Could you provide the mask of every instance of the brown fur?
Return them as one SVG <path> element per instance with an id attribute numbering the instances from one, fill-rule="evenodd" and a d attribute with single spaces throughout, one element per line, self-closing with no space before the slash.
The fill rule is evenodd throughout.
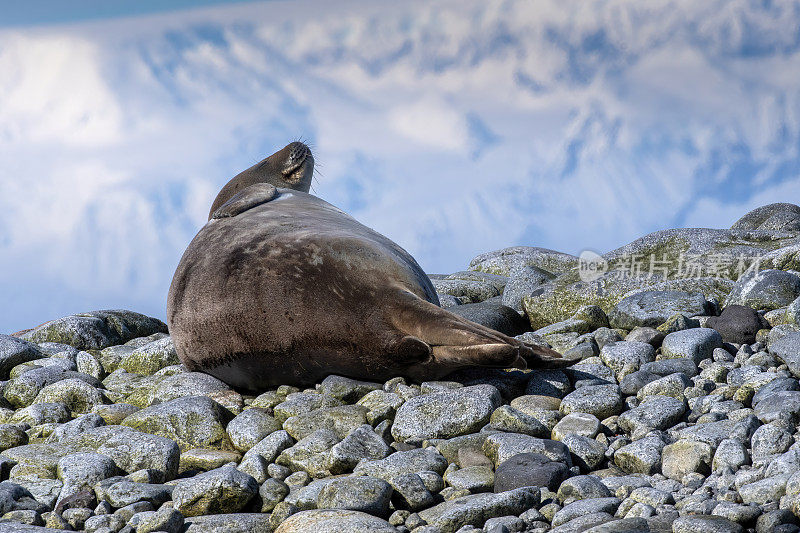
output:
<path id="1" fill-rule="evenodd" d="M 310 384 L 332 374 L 382 381 L 401 374 L 419 380 L 440 378 L 457 369 L 475 365 L 491 367 L 563 367 L 571 363 L 552 350 L 528 345 L 441 309 L 433 285 L 413 258 L 395 243 L 318 198 L 302 192 L 279 188 L 275 197 L 255 206 L 252 191 L 243 191 L 224 207 L 225 218 L 213 219 L 200 230 L 183 255 L 168 294 L 167 321 L 180 358 L 188 368 L 212 374 L 234 386 L 257 391 L 280 384 Z M 229 206 L 245 197 L 247 210 L 232 216 Z"/>

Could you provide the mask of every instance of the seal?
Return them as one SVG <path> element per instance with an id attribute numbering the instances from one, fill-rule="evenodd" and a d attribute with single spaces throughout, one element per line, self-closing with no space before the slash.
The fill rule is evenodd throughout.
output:
<path id="1" fill-rule="evenodd" d="M 370 229 L 332 205 L 308 193 L 261 182 L 244 187 L 211 212 L 211 218 L 190 243 L 177 268 L 170 287 L 167 302 L 167 321 L 179 358 L 190 370 L 206 372 L 237 388 L 258 391 L 281 384 L 303 385 L 317 382 L 330 374 L 380 381 L 403 375 L 419 381 L 438 379 L 458 369 L 471 366 L 559 368 L 574 364 L 548 348 L 533 346 L 460 317 L 441 308 L 432 283 L 410 254 L 386 237 Z"/>
<path id="2" fill-rule="evenodd" d="M 305 192 L 309 192 L 313 176 L 314 158 L 308 146 L 301 142 L 297 141 L 289 144 L 280 150 L 233 177 L 220 191 L 212 204 L 209 214 L 209 221 L 213 213 L 233 196 L 242 190 L 256 183 L 269 183 L 277 187 L 287 188 Z"/>

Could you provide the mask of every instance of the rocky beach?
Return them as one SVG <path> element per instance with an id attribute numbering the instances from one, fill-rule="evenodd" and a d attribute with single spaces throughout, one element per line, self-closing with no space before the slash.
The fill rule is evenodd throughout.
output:
<path id="1" fill-rule="evenodd" d="M 465 369 L 440 380 L 417 383 L 399 376 L 382 383 L 332 375 L 305 390 L 285 384 L 257 395 L 242 394 L 214 377 L 183 368 L 164 322 L 132 311 L 97 311 L 64 317 L 0 339 L 0 531 L 169 532 L 383 532 L 446 533 L 593 532 L 798 532 L 800 518 L 800 206 L 772 203 L 746 214 L 729 229 L 673 229 L 652 233 L 609 253 L 572 255 L 536 247 L 514 247 L 482 254 L 454 274 L 430 275 L 444 308 L 526 342 L 553 348 L 576 363 L 563 370 Z"/>

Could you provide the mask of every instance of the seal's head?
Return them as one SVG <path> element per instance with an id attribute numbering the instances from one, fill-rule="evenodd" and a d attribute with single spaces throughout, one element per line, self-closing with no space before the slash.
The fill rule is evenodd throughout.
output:
<path id="1" fill-rule="evenodd" d="M 309 192 L 313 176 L 314 164 L 314 158 L 309 147 L 304 143 L 297 141 L 291 143 L 233 178 L 222 188 L 214 201 L 210 210 L 209 217 L 221 206 L 241 190 L 256 183 L 267 183 L 279 188 L 287 188 L 305 192 Z"/>

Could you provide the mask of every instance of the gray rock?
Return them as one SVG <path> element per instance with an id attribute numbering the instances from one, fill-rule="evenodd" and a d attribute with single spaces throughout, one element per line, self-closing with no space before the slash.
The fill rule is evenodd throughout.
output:
<path id="1" fill-rule="evenodd" d="M 337 407 L 344 405 L 343 401 L 330 395 L 307 392 L 296 392 L 288 395 L 285 400 L 274 406 L 274 416 L 279 422 L 283 422 L 294 416 L 302 415 L 321 408 Z"/>
<path id="2" fill-rule="evenodd" d="M 712 512 L 712 516 L 720 516 L 729 520 L 732 522 L 741 524 L 752 523 L 761 514 L 761 510 L 758 506 L 752 505 L 744 505 L 728 502 L 719 502 Z"/>
<path id="3" fill-rule="evenodd" d="M 519 453 L 501 462 L 496 469 L 494 487 L 495 492 L 503 492 L 524 487 L 547 487 L 554 492 L 569 475 L 569 467 L 565 464 L 538 453 Z"/>
<path id="4" fill-rule="evenodd" d="M 485 493 L 466 496 L 441 503 L 433 507 L 419 512 L 419 516 L 428 524 L 436 527 L 443 533 L 453 533 L 465 525 L 472 525 L 481 526 L 490 518 L 507 515 L 517 515 L 539 503 L 539 491 L 521 488 L 496 494 Z"/>
<path id="5" fill-rule="evenodd" d="M 391 485 L 382 479 L 364 476 L 339 478 L 331 481 L 320 491 L 317 502 L 317 507 L 321 509 L 340 509 L 360 511 L 373 515 L 387 518 L 389 514 L 389 503 L 393 490 Z"/>
<path id="6" fill-rule="evenodd" d="M 800 296 L 800 277 L 782 270 L 764 270 L 757 272 L 745 272 L 734 285 L 726 300 L 726 305 L 741 305 L 753 308 L 770 310 L 787 306 Z"/>
<path id="7" fill-rule="evenodd" d="M 638 473 L 651 475 L 659 471 L 661 466 L 661 454 L 665 444 L 662 438 L 656 433 L 651 433 L 644 437 L 620 448 L 614 454 L 614 463 L 626 473 Z"/>
<path id="8" fill-rule="evenodd" d="M 84 530 L 88 533 L 103 533 L 119 531 L 125 524 L 125 520 L 120 516 L 109 514 L 103 514 L 90 517 L 84 522 Z"/>
<path id="9" fill-rule="evenodd" d="M 424 471 L 433 471 L 440 475 L 444 473 L 448 463 L 446 459 L 434 448 L 414 449 L 407 451 L 398 451 L 383 459 L 374 461 L 363 461 L 356 466 L 353 474 L 380 478 L 388 481 L 397 476 L 408 473 L 418 473 Z"/>
<path id="10" fill-rule="evenodd" d="M 183 533 L 269 533 L 272 529 L 270 522 L 270 515 L 259 513 L 236 513 L 234 514 L 225 514 L 191 517 L 185 519 L 185 529 Z"/>
<path id="11" fill-rule="evenodd" d="M 475 432 L 489 421 L 492 413 L 500 404 L 502 399 L 498 390 L 490 385 L 478 385 L 418 396 L 406 401 L 397 412 L 391 433 L 397 441 L 418 443 L 425 439 L 438 438 L 449 438 Z"/>
<path id="12" fill-rule="evenodd" d="M 516 336 L 528 330 L 529 326 L 528 322 L 519 315 L 514 309 L 493 301 L 482 301 L 484 302 L 460 305 L 449 308 L 449 311 L 466 319 L 510 336 Z"/>
<path id="13" fill-rule="evenodd" d="M 518 312 L 520 315 L 524 315 L 525 311 L 522 305 L 522 300 L 543 284 L 555 277 L 552 273 L 531 265 L 520 265 L 511 269 L 509 276 L 508 281 L 503 290 L 502 297 L 502 303 Z"/>
<path id="14" fill-rule="evenodd" d="M 473 303 L 483 302 L 488 299 L 500 296 L 502 289 L 500 289 L 493 283 L 484 280 L 472 279 L 439 279 L 433 278 L 431 281 L 436 291 L 440 294 L 453 296 L 466 302 Z"/>
<path id="15" fill-rule="evenodd" d="M 36 426 L 49 423 L 62 423 L 68 421 L 71 417 L 66 405 L 60 402 L 58 403 L 37 403 L 16 411 L 6 422 L 13 424 L 22 423 L 26 423 L 32 426 Z"/>
<path id="16" fill-rule="evenodd" d="M 81 379 L 94 388 L 101 386 L 100 381 L 93 377 L 82 373 L 63 369 L 58 366 L 47 366 L 30 370 L 8 381 L 3 390 L 3 395 L 13 407 L 23 407 L 31 404 L 43 388 L 64 379 Z"/>
<path id="17" fill-rule="evenodd" d="M 95 406 L 103 404 L 103 398 L 99 390 L 80 379 L 71 378 L 58 381 L 42 388 L 33 401 L 34 404 L 40 403 L 45 404 L 62 403 L 73 413 L 89 413 Z"/>
<path id="18" fill-rule="evenodd" d="M 58 461 L 57 474 L 63 485 L 58 500 L 62 501 L 66 498 L 93 487 L 96 483 L 115 475 L 117 471 L 117 467 L 113 460 L 105 455 L 94 453 L 76 453 L 64 456 Z"/>
<path id="19" fill-rule="evenodd" d="M 378 533 L 399 533 L 399 530 L 383 519 L 359 511 L 345 510 L 319 509 L 302 511 L 294 514 L 281 523 L 274 533 L 304 533 L 312 531 L 316 533 L 360 533 L 368 531 Z"/>
<path id="20" fill-rule="evenodd" d="M 691 359 L 694 363 L 698 364 L 703 360 L 711 358 L 714 349 L 722 347 L 722 338 L 718 332 L 714 330 L 706 328 L 698 328 L 687 330 L 679 331 L 668 334 L 662 343 L 662 356 L 665 358 L 684 358 Z"/>
<path id="21" fill-rule="evenodd" d="M 173 343 L 171 337 L 165 337 L 142 346 L 123 356 L 120 367 L 128 372 L 143 375 L 151 375 L 164 368 L 171 365 L 175 365 L 180 363 Z"/>
<path id="22" fill-rule="evenodd" d="M 179 482 L 173 491 L 173 499 L 175 507 L 183 516 L 195 516 L 207 514 L 232 513 L 241 510 L 259 492 L 259 486 L 251 476 L 239 471 L 234 466 L 228 466 L 207 472 Z"/>
<path id="23" fill-rule="evenodd" d="M 444 479 L 451 488 L 458 490 L 465 490 L 474 493 L 492 491 L 494 484 L 494 473 L 491 464 L 483 465 L 469 466 L 445 473 Z"/>
<path id="24" fill-rule="evenodd" d="M 560 274 L 571 270 L 578 264 L 578 258 L 571 255 L 543 248 L 522 246 L 516 246 L 478 255 L 470 261 L 470 270 L 508 276 L 518 267 L 533 266 L 554 274 Z"/>
<path id="25" fill-rule="evenodd" d="M 153 533 L 157 532 L 174 533 L 182 533 L 184 524 L 184 518 L 181 513 L 168 507 L 163 507 L 147 517 L 140 520 L 136 525 L 136 533 Z"/>
<path id="26" fill-rule="evenodd" d="M 698 376 L 698 368 L 696 363 L 690 359 L 684 358 L 671 358 L 669 359 L 664 359 L 642 365 L 641 370 L 647 372 L 655 374 L 662 377 L 675 373 L 681 373 L 689 377 Z"/>
<path id="27" fill-rule="evenodd" d="M 119 508 L 131 505 L 137 502 L 147 502 L 157 507 L 172 498 L 173 487 L 161 484 L 138 483 L 130 481 L 124 478 L 110 478 L 94 486 L 98 500 L 110 503 L 112 507 Z"/>
<path id="28" fill-rule="evenodd" d="M 530 378 L 526 385 L 525 391 L 525 395 L 529 395 L 550 396 L 554 398 L 563 398 L 571 389 L 570 381 L 565 373 L 560 370 L 533 370 L 530 374 Z"/>
<path id="29" fill-rule="evenodd" d="M 498 430 L 529 435 L 537 437 L 550 437 L 550 429 L 535 417 L 508 405 L 502 405 L 493 412 L 490 419 L 491 428 Z"/>
<path id="30" fill-rule="evenodd" d="M 620 382 L 620 389 L 623 394 L 627 396 L 635 396 L 647 384 L 660 378 L 658 374 L 651 373 L 643 370 L 639 370 L 625 376 Z"/>
<path id="31" fill-rule="evenodd" d="M 557 493 L 558 498 L 564 506 L 579 500 L 611 497 L 612 495 L 609 489 L 597 476 L 589 475 L 582 475 L 570 478 L 564 481 L 560 486 Z"/>
<path id="32" fill-rule="evenodd" d="M 800 333 L 789 333 L 770 345 L 769 351 L 781 361 L 787 365 L 790 371 L 796 377 L 800 376 Z"/>
<path id="33" fill-rule="evenodd" d="M 607 446 L 594 439 L 579 435 L 571 434 L 566 436 L 561 440 L 569 449 L 573 458 L 573 463 L 580 467 L 581 471 L 593 471 L 599 467 L 606 457 Z"/>
<path id="34" fill-rule="evenodd" d="M 677 313 L 690 317 L 708 314 L 708 305 L 703 295 L 699 293 L 691 293 L 682 291 L 654 290 L 645 290 L 633 294 L 624 298 L 616 304 L 609 314 L 609 319 L 613 327 L 631 330 L 636 327 L 651 327 L 655 328 Z"/>
<path id="35" fill-rule="evenodd" d="M 36 501 L 31 493 L 26 489 L 20 485 L 9 481 L 0 482 L 0 514 L 5 514 L 12 511 L 30 509 L 38 509 L 41 507 Z"/>
<path id="36" fill-rule="evenodd" d="M 259 493 L 262 503 L 261 508 L 261 512 L 266 513 L 271 512 L 279 502 L 283 501 L 285 497 L 289 494 L 290 489 L 286 483 L 277 479 L 269 478 L 260 486 Z"/>
<path id="37" fill-rule="evenodd" d="M 340 407 L 319 408 L 307 413 L 290 417 L 284 423 L 284 429 L 294 438 L 299 440 L 319 429 L 328 429 L 332 431 L 341 439 L 345 437 L 353 430 L 366 423 L 367 408 L 359 405 L 345 405 Z"/>
<path id="38" fill-rule="evenodd" d="M 715 452 L 712 464 L 712 467 L 715 472 L 728 468 L 736 471 L 742 466 L 750 463 L 750 455 L 743 443 L 734 439 L 726 439 L 721 441 Z"/>
<path id="39" fill-rule="evenodd" d="M 70 345 L 80 350 L 101 349 L 110 346 L 124 343 L 137 337 L 143 337 L 157 333 L 167 333 L 167 326 L 159 320 L 134 312 L 122 310 L 108 310 L 67 316 L 44 324 L 26 333 L 22 337 L 27 340 L 38 343 L 47 342 L 56 342 Z"/>
<path id="40" fill-rule="evenodd" d="M 710 422 L 698 423 L 692 426 L 677 431 L 677 438 L 692 440 L 710 444 L 712 448 L 716 448 L 724 439 L 732 438 L 744 442 L 749 441 L 753 432 L 760 425 L 754 417 L 750 416 L 739 420 L 722 420 L 714 422 Z"/>
<path id="41" fill-rule="evenodd" d="M 662 455 L 662 473 L 667 477 L 680 482 L 687 473 L 696 472 L 703 474 L 709 473 L 713 457 L 714 450 L 709 444 L 690 440 L 679 440 L 676 442 L 668 445 L 663 448 Z"/>
<path id="42" fill-rule="evenodd" d="M 380 436 L 376 434 L 372 427 L 366 424 L 357 428 L 341 441 L 331 448 L 328 460 L 328 469 L 335 474 L 351 471 L 362 460 L 377 460 L 385 458 L 393 451 Z"/>
<path id="43" fill-rule="evenodd" d="M 765 424 L 755 430 L 751 438 L 752 457 L 755 460 L 763 459 L 769 456 L 782 453 L 788 450 L 795 441 L 789 433 L 783 429 L 769 424 Z"/>
<path id="44" fill-rule="evenodd" d="M 407 473 L 393 477 L 389 481 L 394 490 L 392 498 L 395 507 L 399 509 L 407 509 L 414 511 L 430 507 L 436 502 L 431 491 L 425 484 L 419 474 L 413 473 Z"/>
<path id="45" fill-rule="evenodd" d="M 277 463 L 288 467 L 295 471 L 305 471 L 315 477 L 324 477 L 328 475 L 327 466 L 327 458 L 329 450 L 340 440 L 330 429 L 320 429 L 300 440 L 293 446 L 283 451 L 277 459 Z"/>
<path id="46" fill-rule="evenodd" d="M 557 527 L 567 523 L 577 518 L 597 513 L 606 513 L 613 516 L 621 502 L 617 497 L 603 497 L 577 501 L 566 505 L 554 515 L 552 522 L 553 527 Z"/>
<path id="47" fill-rule="evenodd" d="M 569 450 L 563 443 L 557 441 L 532 437 L 527 435 L 512 433 L 495 433 L 487 436 L 482 446 L 482 451 L 495 465 L 499 465 L 515 455 L 523 453 L 536 453 L 545 455 L 554 461 L 564 462 L 568 468 L 572 466 Z"/>
<path id="48" fill-rule="evenodd" d="M 284 450 L 292 446 L 295 442 L 286 431 L 280 430 L 269 435 L 260 441 L 245 453 L 239 466 L 241 470 L 249 464 L 258 460 L 262 461 L 266 464 L 273 463 Z"/>
<path id="49" fill-rule="evenodd" d="M 636 327 L 626 336 L 624 340 L 630 342 L 645 342 L 656 348 L 660 347 L 662 341 L 666 334 L 652 327 Z"/>
<path id="50" fill-rule="evenodd" d="M 719 317 L 710 317 L 707 322 L 707 327 L 713 328 L 720 333 L 724 342 L 728 342 L 740 344 L 753 344 L 755 341 L 756 333 L 761 329 L 768 327 L 767 321 L 752 308 L 739 305 L 729 305 L 722 312 Z"/>
<path id="51" fill-rule="evenodd" d="M 599 360 L 595 359 L 591 359 L 574 365 L 564 370 L 569 377 L 573 384 L 575 389 L 579 389 L 586 386 L 593 385 L 615 385 L 616 379 L 613 370 L 602 364 L 599 364 Z"/>
<path id="52" fill-rule="evenodd" d="M 684 390 L 694 385 L 683 373 L 676 373 L 653 380 L 642 387 L 637 393 L 637 398 L 642 401 L 648 398 L 656 396 L 668 396 L 682 401 L 684 398 Z"/>
<path id="53" fill-rule="evenodd" d="M 740 496 L 744 503 L 755 503 L 761 505 L 771 501 L 778 501 L 785 493 L 787 480 L 790 474 L 783 474 L 781 475 L 760 480 L 740 486 L 738 490 Z"/>
<path id="54" fill-rule="evenodd" d="M 754 410 L 755 416 L 764 423 L 769 423 L 779 420 L 784 417 L 795 420 L 800 416 L 800 392 L 796 391 L 778 391 L 766 396 L 759 401 Z"/>
<path id="55" fill-rule="evenodd" d="M 269 415 L 265 409 L 255 408 L 245 410 L 228 423 L 226 430 L 232 443 L 236 449 L 242 452 L 246 452 L 265 437 L 272 433 L 281 429 L 281 424 L 276 421 L 273 417 Z"/>
<path id="56" fill-rule="evenodd" d="M 577 412 L 571 413 L 563 417 L 555 426 L 552 431 L 552 436 L 554 440 L 560 440 L 569 435 L 578 435 L 593 438 L 597 435 L 600 429 L 600 420 L 595 416 L 590 414 Z"/>
<path id="57" fill-rule="evenodd" d="M 163 379 L 152 388 L 147 397 L 147 404 L 151 405 L 189 396 L 206 396 L 227 407 L 225 397 L 235 394 L 227 384 L 212 376 L 199 372 L 182 372 Z"/>
<path id="58" fill-rule="evenodd" d="M 763 230 L 774 232 L 795 232 L 800 231 L 800 208 L 796 205 L 788 203 L 772 203 L 755 209 L 749 212 L 734 223 L 731 229 L 744 231 Z"/>
<path id="59" fill-rule="evenodd" d="M 680 517 L 673 522 L 673 527 L 672 531 L 675 533 L 740 533 L 744 531 L 741 525 L 735 523 L 722 517 L 714 516 L 690 515 Z"/>
<path id="60" fill-rule="evenodd" d="M 232 450 L 233 446 L 224 428 L 230 419 L 230 413 L 217 403 L 204 396 L 182 398 L 151 406 L 131 414 L 123 420 L 122 425 L 148 433 L 165 437 L 175 441 L 182 450 L 197 448 L 207 448 Z"/>
<path id="61" fill-rule="evenodd" d="M 641 364 L 655 361 L 655 349 L 649 344 L 641 342 L 625 341 L 607 344 L 600 350 L 600 358 L 604 364 L 614 371 L 618 379 L 622 379 L 629 374 L 639 370 Z"/>
<path id="62" fill-rule="evenodd" d="M 352 403 L 357 401 L 370 392 L 382 389 L 382 384 L 357 380 L 337 375 L 329 375 L 320 384 L 319 389 L 321 394 L 328 395 L 348 403 Z"/>
<path id="63" fill-rule="evenodd" d="M 624 407 L 624 401 L 619 387 L 615 384 L 607 385 L 591 385 L 581 387 L 565 396 L 562 400 L 560 406 L 560 411 L 565 414 L 576 412 L 588 413 L 593 415 L 600 419 L 604 419 L 610 416 L 617 415 L 621 413 Z"/>
<path id="64" fill-rule="evenodd" d="M 8 379 L 10 370 L 19 364 L 44 358 L 47 355 L 41 351 L 35 344 L 19 338 L 8 335 L 0 334 L 0 379 Z"/>

